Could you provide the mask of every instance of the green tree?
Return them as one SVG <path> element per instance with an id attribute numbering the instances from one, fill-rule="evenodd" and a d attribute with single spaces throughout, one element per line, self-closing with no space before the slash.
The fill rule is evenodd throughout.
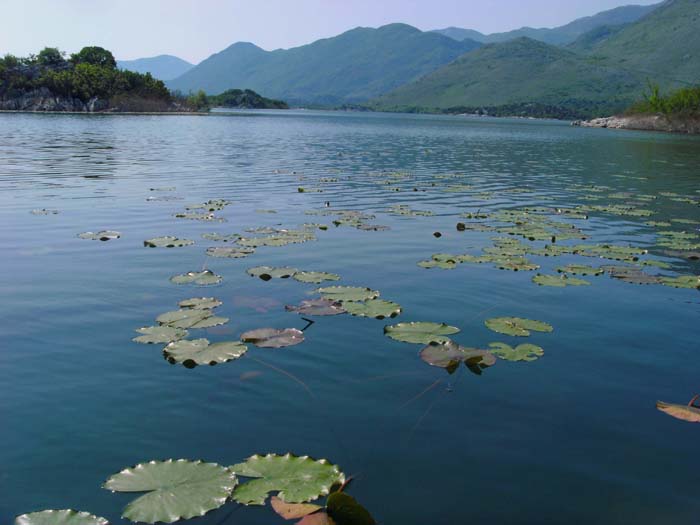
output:
<path id="1" fill-rule="evenodd" d="M 199 90 L 197 93 L 188 97 L 188 101 L 189 105 L 193 107 L 197 110 L 201 110 L 209 108 L 209 102 L 206 94 L 203 90 Z"/>
<path id="2" fill-rule="evenodd" d="M 50 67 L 61 66 L 67 63 L 62 52 L 57 48 L 45 47 L 47 48 L 42 49 L 37 56 L 37 61 L 39 65 L 44 66 Z"/>
<path id="3" fill-rule="evenodd" d="M 75 64 L 88 64 L 111 69 L 116 69 L 116 60 L 111 52 L 99 46 L 89 46 L 84 48 L 79 52 L 71 55 L 71 61 Z"/>

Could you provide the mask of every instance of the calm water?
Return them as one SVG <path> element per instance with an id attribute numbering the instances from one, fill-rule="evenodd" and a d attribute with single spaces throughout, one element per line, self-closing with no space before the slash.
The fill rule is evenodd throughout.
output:
<path id="1" fill-rule="evenodd" d="M 105 516 L 115 525 L 132 496 L 107 492 L 99 487 L 109 474 L 150 459 L 187 458 L 233 464 L 254 453 L 288 452 L 328 458 L 357 478 L 350 490 L 383 524 L 697 524 L 700 519 L 700 427 L 671 418 L 654 409 L 657 399 L 683 404 L 700 391 L 700 295 L 698 291 L 626 284 L 604 276 L 590 278 L 592 286 L 566 289 L 537 287 L 530 272 L 504 272 L 487 265 L 461 265 L 453 271 L 425 270 L 415 264 L 437 252 L 474 253 L 491 244 L 492 233 L 455 231 L 461 212 L 538 205 L 574 206 L 585 202 L 586 186 L 606 186 L 603 195 L 625 192 L 657 195 L 664 191 L 700 198 L 700 140 L 678 136 L 577 129 L 560 123 L 402 116 L 289 112 L 211 117 L 0 115 L 0 373 L 0 523 L 10 523 L 16 514 L 48 508 L 76 508 Z M 236 340 L 242 331 L 265 326 L 302 328 L 306 323 L 283 307 L 311 296 L 315 287 L 289 279 L 266 282 L 249 277 L 244 270 L 257 265 L 284 266 L 340 273 L 343 284 L 369 286 L 404 306 L 398 321 L 443 321 L 463 329 L 454 340 L 481 348 L 493 341 L 522 342 L 488 331 L 483 322 L 490 317 L 517 316 L 548 321 L 556 331 L 529 338 L 546 349 L 544 358 L 531 363 L 501 362 L 478 377 L 464 368 L 452 376 L 419 360 L 420 346 L 396 342 L 381 334 L 386 321 L 342 316 L 318 319 L 302 345 L 276 350 L 250 348 L 248 355 L 233 363 L 190 370 L 166 363 L 158 347 L 133 344 L 134 331 L 186 298 L 212 294 L 225 302 L 218 312 L 232 319 L 228 325 L 192 334 L 215 341 Z M 353 209 L 377 215 L 372 222 L 392 229 L 373 233 L 344 227 L 317 232 L 317 242 L 260 249 L 248 259 L 208 259 L 202 232 L 233 233 L 261 226 L 295 227 L 306 222 L 331 223 L 333 217 L 306 215 L 305 211 L 322 209 L 327 200 L 333 209 Z M 674 265 L 670 273 L 700 274 L 699 264 L 665 257 L 647 220 L 597 213 L 580 224 L 595 242 L 633 243 Z M 233 503 L 189 524 L 282 524 L 269 508 L 237 508 Z M 230 199 L 223 224 L 175 219 L 184 206 L 214 198 Z M 206 265 L 225 278 L 222 285 L 206 289 L 174 286 L 168 278 Z M 661 197 L 645 206 L 658 212 L 652 219 L 700 219 L 699 206 Z M 171 234 L 196 240 L 195 246 L 172 250 L 143 248 L 143 239 Z M 531 257 L 546 273 L 565 263 L 604 264 L 609 262 L 567 256 L 555 258 Z M 77 239 L 78 232 L 120 230 L 123 238 L 105 243 Z M 434 212 L 432 217 L 395 216 L 387 212 L 396 203 Z M 36 208 L 59 209 L 58 215 L 31 215 Z M 473 186 L 452 193 L 444 190 L 459 183 Z M 174 192 L 151 192 L 154 187 L 176 187 Z M 183 199 L 146 201 L 163 195 Z M 324 191 L 297 193 L 298 186 Z"/>

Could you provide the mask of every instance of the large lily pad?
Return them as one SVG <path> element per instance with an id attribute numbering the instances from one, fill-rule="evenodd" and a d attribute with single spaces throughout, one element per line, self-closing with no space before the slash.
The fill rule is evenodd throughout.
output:
<path id="1" fill-rule="evenodd" d="M 325 281 L 336 281 L 340 280 L 340 276 L 336 274 L 325 272 L 302 271 L 304 272 L 298 272 L 293 275 L 293 278 L 299 282 L 319 284 Z"/>
<path id="2" fill-rule="evenodd" d="M 532 282 L 533 282 L 541 286 L 557 287 L 578 286 L 586 286 L 591 284 L 588 281 L 574 277 L 570 277 L 566 274 L 556 275 L 549 275 L 539 274 L 532 278 Z"/>
<path id="3" fill-rule="evenodd" d="M 357 302 L 347 301 L 342 303 L 345 310 L 353 316 L 368 317 L 377 319 L 394 318 L 400 314 L 402 309 L 400 305 L 394 302 L 378 299 L 373 299 L 362 302 Z"/>
<path id="4" fill-rule="evenodd" d="M 160 324 L 175 328 L 192 329 L 204 329 L 225 324 L 230 320 L 227 318 L 214 316 L 210 310 L 202 309 L 184 309 L 165 313 L 157 317 L 156 321 Z"/>
<path id="5" fill-rule="evenodd" d="M 294 328 L 281 329 L 267 328 L 262 328 L 243 333 L 240 339 L 244 342 L 250 343 L 262 348 L 279 348 L 297 345 L 303 342 L 305 338 L 303 332 Z"/>
<path id="6" fill-rule="evenodd" d="M 296 268 L 280 267 L 258 266 L 247 270 L 247 273 L 251 276 L 258 277 L 264 281 L 268 281 L 272 279 L 286 279 L 295 275 L 298 271 Z"/>
<path id="7" fill-rule="evenodd" d="M 321 299 L 306 300 L 302 301 L 299 306 L 287 306 L 284 308 L 288 311 L 298 313 L 302 315 L 321 316 L 332 316 L 347 313 L 343 307 L 342 303 L 330 299 L 320 298 Z"/>
<path id="8" fill-rule="evenodd" d="M 169 248 L 182 247 L 189 246 L 194 244 L 193 240 L 186 239 L 182 239 L 172 236 L 165 236 L 144 240 L 144 247 L 155 248 L 159 247 L 164 248 Z"/>
<path id="9" fill-rule="evenodd" d="M 170 281 L 175 284 L 181 285 L 182 284 L 194 284 L 202 286 L 209 286 L 221 283 L 223 279 L 222 277 L 209 270 L 205 270 L 200 272 L 188 272 L 188 273 L 171 277 Z"/>
<path id="10" fill-rule="evenodd" d="M 534 361 L 544 355 L 544 350 L 538 346 L 530 344 L 523 344 L 513 347 L 504 343 L 491 343 L 490 346 L 492 353 L 501 359 L 512 361 Z"/>
<path id="11" fill-rule="evenodd" d="M 140 336 L 133 338 L 133 341 L 142 344 L 166 344 L 186 338 L 188 334 L 187 330 L 169 326 L 164 326 L 155 326 L 139 328 L 135 331 L 141 334 Z"/>
<path id="12" fill-rule="evenodd" d="M 503 317 L 499 318 L 495 318 L 485 321 L 485 325 L 491 330 L 502 334 L 520 337 L 526 337 L 530 335 L 532 331 L 550 333 L 553 331 L 553 327 L 547 323 L 539 321 L 513 317 Z"/>
<path id="13" fill-rule="evenodd" d="M 246 505 L 263 505 L 269 494 L 277 491 L 277 496 L 286 503 L 302 503 L 311 501 L 328 494 L 334 485 L 341 484 L 345 481 L 345 477 L 338 467 L 325 460 L 314 460 L 306 456 L 299 457 L 288 454 L 282 456 L 271 454 L 264 456 L 254 455 L 245 462 L 231 466 L 230 470 L 243 477 L 256 478 L 238 486 L 234 492 L 233 497 L 237 502 Z"/>
<path id="14" fill-rule="evenodd" d="M 15 525 L 109 525 L 108 521 L 104 518 L 98 517 L 87 512 L 83 512 L 67 509 L 65 510 L 47 510 L 20 515 L 15 518 Z"/>
<path id="15" fill-rule="evenodd" d="M 345 286 L 334 286 L 330 287 L 320 288 L 316 290 L 326 298 L 341 302 L 348 301 L 364 301 L 377 298 L 381 294 L 378 292 L 369 288 Z"/>
<path id="16" fill-rule="evenodd" d="M 182 308 L 187 308 L 201 310 L 210 310 L 218 307 L 222 305 L 223 303 L 217 299 L 206 297 L 201 298 L 193 298 L 184 300 L 179 302 L 178 305 Z"/>
<path id="17" fill-rule="evenodd" d="M 432 366 L 446 369 L 451 372 L 455 370 L 458 365 L 463 362 L 469 366 L 474 366 L 487 367 L 492 366 L 496 363 L 496 359 L 492 353 L 486 350 L 465 347 L 460 345 L 453 341 L 447 339 L 440 342 L 432 342 L 421 350 L 420 356 L 423 361 Z"/>
<path id="18" fill-rule="evenodd" d="M 105 489 L 115 492 L 144 492 L 147 493 L 133 501 L 124 509 L 123 516 L 132 521 L 153 524 L 157 522 L 172 523 L 181 519 L 187 519 L 201 516 L 221 506 L 227 501 L 237 484 L 237 477 L 229 470 L 217 464 L 182 460 L 153 461 L 137 465 L 112 476 L 104 484 Z"/>
<path id="19" fill-rule="evenodd" d="M 234 247 L 211 247 L 206 250 L 206 255 L 217 258 L 244 258 L 256 252 L 253 248 Z"/>
<path id="20" fill-rule="evenodd" d="M 116 231 L 104 230 L 105 231 L 93 232 L 85 232 L 78 235 L 79 238 L 87 240 L 92 240 L 107 241 L 121 238 L 121 233 Z"/>
<path id="21" fill-rule="evenodd" d="M 384 334 L 395 340 L 410 343 L 425 344 L 429 344 L 433 342 L 444 342 L 448 340 L 447 336 L 460 332 L 460 329 L 443 323 L 425 322 L 413 322 L 409 323 L 402 323 L 384 327 Z"/>
<path id="22" fill-rule="evenodd" d="M 239 342 L 229 342 L 211 343 L 206 339 L 198 339 L 196 340 L 182 340 L 170 343 L 164 350 L 164 356 L 171 364 L 179 363 L 188 368 L 193 368 L 198 365 L 215 365 L 237 359 L 244 355 L 247 350 L 247 346 Z"/>

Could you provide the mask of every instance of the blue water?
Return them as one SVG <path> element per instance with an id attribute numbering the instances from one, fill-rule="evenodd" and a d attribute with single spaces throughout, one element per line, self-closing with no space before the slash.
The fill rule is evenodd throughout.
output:
<path id="1" fill-rule="evenodd" d="M 421 269 L 415 264 L 438 252 L 478 254 L 493 234 L 455 231 L 461 212 L 532 206 L 575 206 L 595 187 L 605 186 L 602 195 L 626 192 L 659 196 L 643 207 L 656 211 L 653 220 L 700 219 L 699 206 L 661 196 L 662 191 L 700 199 L 700 140 L 681 136 L 572 128 L 563 123 L 398 115 L 301 112 L 258 112 L 229 116 L 152 116 L 0 115 L 0 523 L 11 523 L 16 514 L 50 508 L 84 509 L 121 525 L 120 511 L 133 497 L 100 489 L 104 479 L 123 468 L 150 459 L 186 458 L 233 464 L 254 453 L 291 452 L 329 459 L 355 478 L 350 491 L 382 524 L 697 524 L 700 520 L 700 426 L 674 419 L 654 409 L 657 399 L 683 404 L 700 391 L 700 293 L 696 290 L 632 285 L 599 276 L 588 287 L 544 288 L 531 283 L 532 273 L 501 271 L 489 265 L 462 265 L 451 271 Z M 314 286 L 288 279 L 266 282 L 249 277 L 244 270 L 262 264 L 339 273 L 343 284 L 373 287 L 404 308 L 397 321 L 443 321 L 463 330 L 453 338 L 465 346 L 483 347 L 494 341 L 524 342 L 488 331 L 483 320 L 504 315 L 544 320 L 555 327 L 553 334 L 535 334 L 527 341 L 543 346 L 546 355 L 533 363 L 500 362 L 477 377 L 464 368 L 452 376 L 419 360 L 420 346 L 397 342 L 383 336 L 384 321 L 343 316 L 317 319 L 300 346 L 275 350 L 253 348 L 240 361 L 192 370 L 166 363 L 159 347 L 133 344 L 134 331 L 189 297 L 213 295 L 225 302 L 216 313 L 232 318 L 228 325 L 192 334 L 215 341 L 236 340 L 242 331 L 263 327 L 303 327 L 305 323 L 283 307 L 313 296 Z M 204 232 L 234 233 L 261 226 L 295 227 L 310 221 L 332 225 L 313 242 L 262 249 L 244 260 L 206 258 Z M 647 219 L 596 213 L 579 224 L 595 243 L 635 244 L 674 266 L 664 274 L 700 274 L 699 264 L 665 256 Z M 282 524 L 269 508 L 239 508 L 230 504 L 188 524 Z M 306 210 L 323 210 L 327 201 L 334 208 L 371 212 L 389 231 L 371 232 L 332 226 L 333 217 L 306 215 Z M 216 198 L 233 202 L 218 214 L 228 220 L 220 224 L 173 218 L 186 205 Z M 224 276 L 223 284 L 206 290 L 170 284 L 170 276 L 204 267 Z M 143 248 L 143 239 L 170 234 L 196 240 L 195 246 L 171 250 Z M 547 273 L 565 263 L 606 264 L 610 261 L 568 256 L 553 258 L 530 257 Z M 121 231 L 123 238 L 105 243 L 79 239 L 77 233 L 105 229 Z M 434 212 L 430 217 L 395 216 L 387 212 L 396 203 Z M 31 215 L 39 208 L 59 210 L 57 215 Z M 457 183 L 473 186 L 449 193 L 444 189 Z M 155 187 L 176 187 L 174 192 L 150 192 Z M 163 195 L 183 199 L 146 201 Z"/>

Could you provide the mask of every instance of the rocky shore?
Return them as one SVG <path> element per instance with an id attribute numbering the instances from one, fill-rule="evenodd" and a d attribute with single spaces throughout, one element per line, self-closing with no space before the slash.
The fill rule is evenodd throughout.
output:
<path id="1" fill-rule="evenodd" d="M 576 121 L 572 123 L 573 126 L 617 129 L 651 131 L 667 132 L 691 134 L 700 134 L 700 117 L 667 116 L 659 114 L 653 115 L 624 115 L 593 119 L 586 121 Z"/>

